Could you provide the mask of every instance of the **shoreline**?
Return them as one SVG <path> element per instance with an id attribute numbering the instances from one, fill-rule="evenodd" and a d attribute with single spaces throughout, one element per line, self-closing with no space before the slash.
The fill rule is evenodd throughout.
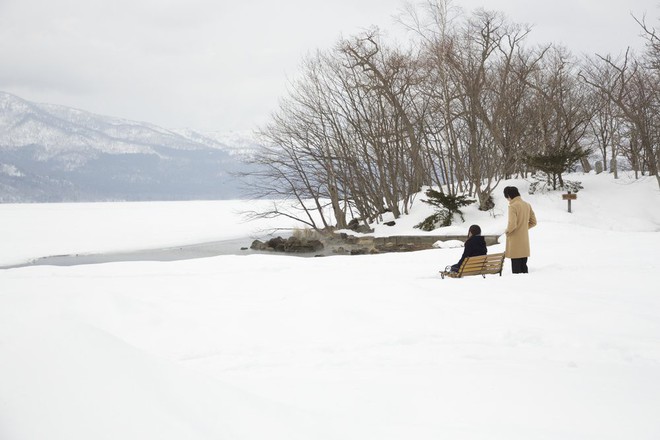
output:
<path id="1" fill-rule="evenodd" d="M 178 261 L 226 255 L 244 256 L 251 255 L 275 255 L 308 258 L 334 256 L 345 256 L 399 252 L 408 252 L 433 249 L 433 244 L 437 241 L 458 240 L 464 241 L 465 236 L 456 236 L 452 235 L 440 236 L 418 235 L 420 236 L 401 236 L 379 237 L 368 236 L 356 237 L 334 237 L 324 240 L 324 248 L 318 251 L 304 252 L 283 252 L 272 250 L 256 250 L 251 248 L 251 243 L 255 240 L 249 237 L 177 246 L 129 251 L 96 253 L 92 254 L 68 254 L 45 256 L 21 263 L 0 266 L 0 270 L 37 266 L 71 266 L 119 262 L 142 261 Z M 498 243 L 497 236 L 485 236 L 489 246 Z"/>

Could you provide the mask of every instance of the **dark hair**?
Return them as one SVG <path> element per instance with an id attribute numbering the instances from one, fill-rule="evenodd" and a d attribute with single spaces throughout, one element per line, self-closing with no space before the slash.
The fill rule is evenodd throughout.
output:
<path id="1" fill-rule="evenodd" d="M 469 228 L 469 234 L 471 234 L 473 236 L 479 235 L 481 234 L 481 230 L 480 226 L 476 225 L 471 225 Z"/>
<path id="2" fill-rule="evenodd" d="M 512 186 L 506 186 L 503 191 L 506 198 L 512 199 L 516 197 L 520 196 L 520 194 L 517 188 L 518 187 Z"/>

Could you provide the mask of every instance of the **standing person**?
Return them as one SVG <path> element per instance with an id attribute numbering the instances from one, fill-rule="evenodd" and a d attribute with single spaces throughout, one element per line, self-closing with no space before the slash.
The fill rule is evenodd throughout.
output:
<path id="1" fill-rule="evenodd" d="M 487 248 L 485 240 L 483 236 L 481 236 L 481 228 L 477 225 L 470 225 L 468 232 L 468 237 L 464 245 L 464 251 L 458 263 L 451 266 L 450 271 L 453 272 L 458 272 L 462 263 L 466 258 L 474 256 L 487 255 Z"/>
<path id="2" fill-rule="evenodd" d="M 509 201 L 508 216 L 508 223 L 505 231 L 506 239 L 506 243 L 505 256 L 511 259 L 512 271 L 514 274 L 521 273 L 528 273 L 527 261 L 530 254 L 530 246 L 528 230 L 537 224 L 536 218 L 533 210 L 530 204 L 522 200 L 517 187 L 509 186 L 504 189 L 504 196 Z"/>

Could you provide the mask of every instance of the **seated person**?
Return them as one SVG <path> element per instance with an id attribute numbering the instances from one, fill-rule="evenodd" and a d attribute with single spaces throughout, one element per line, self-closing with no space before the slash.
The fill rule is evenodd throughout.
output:
<path id="1" fill-rule="evenodd" d="M 481 236 L 481 228 L 477 225 L 473 225 L 469 227 L 468 233 L 468 237 L 464 244 L 464 251 L 459 261 L 450 267 L 450 272 L 458 272 L 461 265 L 466 258 L 474 256 L 487 255 L 487 248 L 485 240 L 483 236 Z"/>

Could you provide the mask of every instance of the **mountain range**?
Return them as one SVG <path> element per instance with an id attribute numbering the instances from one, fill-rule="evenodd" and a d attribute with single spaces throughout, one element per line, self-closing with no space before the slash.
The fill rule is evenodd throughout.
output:
<path id="1" fill-rule="evenodd" d="M 234 173 L 248 170 L 244 157 L 259 146 L 249 136 L 202 133 L 191 130 L 170 130 L 148 123 L 95 114 L 86 111 L 59 105 L 35 103 L 5 92 L 0 92 L 0 202 L 53 202 L 171 200 L 195 200 L 239 198 L 241 184 Z"/>

